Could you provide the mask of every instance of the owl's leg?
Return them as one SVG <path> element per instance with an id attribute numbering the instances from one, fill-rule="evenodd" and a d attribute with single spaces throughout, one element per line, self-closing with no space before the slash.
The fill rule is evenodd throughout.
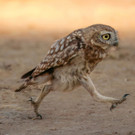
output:
<path id="1" fill-rule="evenodd" d="M 87 89 L 87 90 L 96 101 L 105 102 L 110 102 L 112 105 L 110 109 L 110 110 L 114 109 L 117 105 L 122 103 L 122 102 L 126 100 L 126 96 L 130 94 L 126 94 L 120 99 L 116 99 L 111 97 L 107 97 L 103 95 L 100 94 L 96 89 L 90 77 L 88 76 L 82 76 L 84 77 L 79 77 L 79 80 L 82 86 L 86 89 Z"/>
<path id="2" fill-rule="evenodd" d="M 42 119 L 42 115 L 38 113 L 38 109 L 40 104 L 43 99 L 52 89 L 52 85 L 45 85 L 41 91 L 39 95 L 35 101 L 34 102 L 32 98 L 28 101 L 31 101 L 32 106 L 34 107 L 34 111 L 36 114 L 36 118 L 33 119 L 38 119 L 38 118 Z"/>

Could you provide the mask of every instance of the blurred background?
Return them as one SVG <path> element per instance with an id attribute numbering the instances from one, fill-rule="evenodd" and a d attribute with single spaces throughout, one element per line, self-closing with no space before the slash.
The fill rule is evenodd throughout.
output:
<path id="1" fill-rule="evenodd" d="M 12 135 L 45 135 L 43 134 L 52 135 L 82 135 L 86 134 L 95 135 L 135 135 L 135 54 L 135 0 L 0 0 L 0 134 L 3 135 L 7 134 Z M 36 87 L 38 86 L 31 87 L 20 93 L 14 93 L 14 91 L 22 82 L 20 76 L 37 65 L 44 57 L 53 42 L 58 39 L 65 36 L 76 29 L 89 26 L 89 25 L 100 23 L 110 25 L 118 31 L 120 39 L 119 49 L 112 51 L 108 58 L 99 64 L 91 75 L 93 81 L 98 91 L 105 95 L 120 98 L 123 94 L 128 93 L 131 95 L 126 102 L 116 108 L 116 110 L 112 112 L 109 111 L 110 104 L 104 104 L 95 102 L 87 92 L 83 88 L 79 88 L 75 91 L 64 94 L 58 92 L 49 94 L 42 104 L 40 110 L 40 112 L 44 119 L 41 121 L 33 121 L 28 119 L 28 116 L 34 116 L 33 110 L 28 100 L 31 95 L 35 99 L 37 96 L 41 87 Z"/>
<path id="2" fill-rule="evenodd" d="M 66 31 L 73 30 L 79 28 L 88 26 L 97 23 L 109 24 L 117 29 L 125 32 L 129 31 L 131 32 L 135 31 L 135 1 L 133 0 L 101 0 L 103 1 L 97 0 L 59 0 L 55 1 L 55 0 L 6 0 L 0 0 L 0 30 L 9 30 L 16 31 L 33 30 L 52 31 Z"/>

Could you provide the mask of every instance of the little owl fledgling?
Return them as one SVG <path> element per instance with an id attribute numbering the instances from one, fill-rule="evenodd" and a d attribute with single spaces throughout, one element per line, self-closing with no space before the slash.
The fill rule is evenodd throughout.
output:
<path id="1" fill-rule="evenodd" d="M 110 102 L 112 105 L 110 109 L 114 108 L 119 104 L 126 100 L 126 96 L 129 94 L 125 94 L 121 99 L 116 99 L 111 97 L 107 97 L 100 94 L 96 89 L 90 77 L 90 73 L 94 70 L 95 66 L 106 57 L 108 50 L 111 46 L 117 46 L 118 44 L 118 36 L 116 31 L 112 27 L 105 25 L 100 24 L 96 24 L 88 27 L 76 30 L 71 33 L 67 36 L 63 38 L 56 41 L 51 47 L 44 59 L 33 69 L 22 76 L 22 79 L 25 79 L 23 84 L 17 89 L 14 91 L 18 92 L 30 85 L 36 84 L 38 85 L 44 83 L 45 85 L 37 99 L 34 102 L 32 99 L 30 100 L 34 108 L 34 112 L 36 113 L 36 118 L 42 118 L 42 116 L 38 113 L 38 109 L 40 104 L 43 99 L 50 91 L 57 90 L 72 90 L 78 86 L 83 86 L 90 94 L 95 100 L 102 102 Z"/>

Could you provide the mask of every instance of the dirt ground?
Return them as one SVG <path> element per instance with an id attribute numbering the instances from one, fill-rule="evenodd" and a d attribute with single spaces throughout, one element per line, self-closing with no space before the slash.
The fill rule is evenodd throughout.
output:
<path id="1" fill-rule="evenodd" d="M 28 100 L 31 96 L 35 99 L 39 92 L 41 86 L 29 87 L 25 91 L 18 93 L 14 93 L 14 89 L 18 87 L 21 83 L 20 76 L 27 71 L 31 69 L 38 64 L 41 59 L 43 58 L 50 46 L 57 38 L 62 36 L 56 34 L 54 35 L 37 32 L 33 33 L 27 32 L 22 34 L 18 33 L 8 33 L 0 33 L 0 135 L 135 135 L 135 43 L 134 45 L 135 40 L 121 36 L 120 47 L 119 49 L 111 54 L 111 56 L 100 63 L 91 75 L 94 83 L 98 90 L 104 95 L 120 98 L 126 93 L 129 93 L 130 95 L 126 101 L 111 112 L 109 109 L 111 105 L 102 103 L 95 102 L 85 89 L 79 88 L 73 91 L 64 93 L 55 91 L 51 93 L 46 97 L 41 105 L 39 110 L 43 117 L 43 120 L 33 120 L 29 118 L 35 116 L 33 109 Z"/>

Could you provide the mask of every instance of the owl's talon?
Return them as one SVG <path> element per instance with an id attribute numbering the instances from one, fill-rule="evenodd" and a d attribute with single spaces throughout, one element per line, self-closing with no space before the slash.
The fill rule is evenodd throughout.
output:
<path id="1" fill-rule="evenodd" d="M 117 105 L 123 103 L 127 98 L 126 97 L 131 94 L 126 94 L 122 97 L 123 98 L 115 102 L 111 105 L 110 110 L 111 112 L 115 107 L 116 109 Z"/>
<path id="2" fill-rule="evenodd" d="M 38 119 L 42 119 L 42 115 L 38 113 L 38 103 L 32 100 L 34 99 L 31 97 L 30 98 L 28 101 L 30 101 L 32 106 L 34 107 L 34 111 L 36 115 L 36 117 L 31 119 L 35 120 Z"/>
<path id="3" fill-rule="evenodd" d="M 36 102 L 34 102 L 32 97 L 29 97 L 31 98 L 27 101 L 30 101 L 33 106 L 35 103 Z"/>
<path id="4" fill-rule="evenodd" d="M 42 119 L 42 115 L 40 114 L 38 114 L 37 117 L 40 117 L 38 118 Z"/>
<path id="5" fill-rule="evenodd" d="M 41 120 L 42 119 L 42 115 L 40 114 L 36 114 L 36 117 L 32 119 L 34 120 L 38 120 L 37 119 Z"/>
<path id="6" fill-rule="evenodd" d="M 122 97 L 125 98 L 129 95 L 131 94 L 126 94 Z"/>
<path id="7" fill-rule="evenodd" d="M 33 101 L 33 98 L 31 96 L 30 99 L 27 101 Z"/>
<path id="8" fill-rule="evenodd" d="M 116 104 L 112 104 L 110 108 L 110 112 L 111 111 L 115 108 L 116 108 L 117 105 Z"/>
<path id="9" fill-rule="evenodd" d="M 34 120 L 41 120 L 42 119 L 42 115 L 40 114 L 36 114 L 36 117 L 31 117 L 31 116 L 27 118 Z"/>

